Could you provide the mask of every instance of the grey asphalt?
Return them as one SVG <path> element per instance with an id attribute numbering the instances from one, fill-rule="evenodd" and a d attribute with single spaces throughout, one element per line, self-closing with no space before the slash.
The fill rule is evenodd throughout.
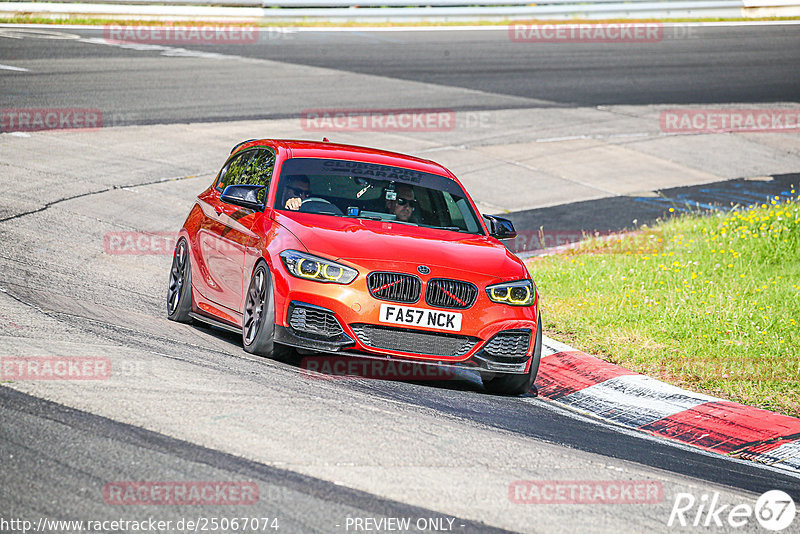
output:
<path id="1" fill-rule="evenodd" d="M 507 30 L 427 32 L 285 32 L 265 30 L 258 42 L 235 45 L 171 44 L 183 49 L 231 56 L 224 67 L 207 70 L 139 61 L 136 69 L 126 68 L 129 58 L 155 58 L 164 51 L 134 45 L 125 49 L 99 45 L 93 47 L 66 39 L 2 39 L 2 59 L 16 65 L 33 66 L 33 77 L 3 72 L 0 106 L 52 106 L 100 108 L 119 125 L 293 117 L 308 108 L 443 107 L 474 110 L 560 106 L 576 106 L 793 102 L 800 96 L 800 32 L 793 26 L 729 27 L 678 27 L 666 27 L 662 41 L 649 43 L 537 43 L 512 41 Z M 440 85 L 450 89 L 447 99 L 393 90 L 378 81 L 351 86 L 346 78 L 283 78 L 281 64 L 248 63 L 240 57 Z M 65 33 L 92 39 L 103 39 L 103 30 L 61 30 Z M 470 93 L 457 93 L 454 88 L 468 89 Z"/>
<path id="2" fill-rule="evenodd" d="M 665 26 L 661 40 L 649 43 L 547 43 L 514 41 L 506 30 L 467 32 L 397 32 L 377 34 L 368 31 L 348 34 L 318 32 L 293 35 L 291 40 L 275 38 L 260 46 L 214 47 L 215 51 L 288 62 L 476 90 L 491 94 L 543 100 L 566 106 L 637 105 L 737 102 L 750 103 L 795 100 L 800 96 L 800 34 L 795 27 L 691 27 L 678 24 Z"/>
<path id="3" fill-rule="evenodd" d="M 26 395 L 0 386 L 0 412 L 3 422 L 0 432 L 4 479 L 0 492 L 3 519 L 24 518 L 37 525 L 40 518 L 46 518 L 50 525 L 57 521 L 146 521 L 152 517 L 159 522 L 171 521 L 171 527 L 159 530 L 170 531 L 194 530 L 179 527 L 181 520 L 207 525 L 202 518 L 246 518 L 251 531 L 274 531 L 295 533 L 345 531 L 348 517 L 437 519 L 453 525 L 461 532 L 507 532 L 487 525 L 384 499 L 317 479 L 212 450 Z M 257 494 L 252 503 L 231 505 L 171 504 L 119 505 L 110 500 L 105 485 L 144 481 L 163 482 L 167 481 L 212 481 L 257 484 Z M 41 528 L 40 532 L 81 531 L 76 528 Z M 223 531 L 242 531 L 238 527 Z"/>
<path id="4" fill-rule="evenodd" d="M 672 77 L 636 75 L 647 61 L 665 61 L 674 67 L 673 97 L 683 102 L 726 104 L 736 87 L 735 103 L 796 102 L 797 73 L 785 65 L 797 61 L 796 31 L 757 29 L 700 30 L 696 41 L 630 47 L 580 44 L 558 47 L 509 43 L 503 32 L 299 34 L 251 48 L 119 47 L 95 42 L 84 30 L 57 30 L 53 39 L 0 29 L 0 63 L 30 69 L 26 72 L 0 71 L 0 108 L 81 107 L 102 109 L 108 127 L 95 131 L 0 135 L 0 356 L 103 356 L 123 371 L 102 382 L 4 382 L 2 396 L 0 512 L 6 517 L 99 519 L 121 513 L 102 501 L 101 487 L 113 480 L 255 480 L 268 498 L 257 511 L 283 515 L 287 531 L 345 531 L 335 526 L 341 517 L 448 516 L 477 531 L 482 523 L 510 531 L 664 532 L 677 493 L 720 494 L 723 503 L 751 503 L 765 489 L 782 489 L 799 498 L 797 476 L 696 451 L 604 425 L 531 396 L 510 399 L 486 395 L 474 380 L 424 384 L 360 379 L 311 380 L 296 367 L 246 355 L 235 336 L 205 328 L 174 324 L 163 318 L 168 255 L 116 255 L 104 249 L 104 235 L 116 231 L 151 232 L 178 229 L 195 195 L 208 185 L 232 144 L 257 132 L 279 136 L 304 134 L 296 119 L 301 110 L 316 107 L 369 108 L 439 106 L 465 111 L 491 111 L 486 126 L 418 136 L 400 133 L 338 134 L 345 141 L 377 144 L 452 162 L 481 205 L 563 207 L 562 193 L 589 202 L 600 192 L 612 200 L 619 182 L 608 176 L 578 186 L 526 188 L 531 199 L 519 199 L 521 189 L 488 188 L 501 154 L 524 151 L 541 160 L 554 156 L 565 169 L 600 142 L 580 140 L 543 144 L 536 140 L 588 132 L 602 136 L 635 133 L 655 115 L 648 106 L 632 106 L 646 93 L 652 103 L 665 103 L 656 86 Z M 701 139 L 649 137 L 640 144 L 601 145 L 659 178 L 625 190 L 644 191 L 677 181 L 713 183 L 743 168 L 736 156 L 751 158 L 747 176 L 797 172 L 796 137 L 784 134 L 754 138 L 722 135 Z M 515 480 L 587 480 L 656 480 L 664 485 L 665 500 L 649 505 L 521 505 L 509 502 L 508 487 Z M 239 510 L 140 508 L 125 510 L 126 517 L 239 514 Z M 708 78 L 697 74 L 717 63 L 727 64 L 726 49 L 737 50 L 745 67 L 758 64 L 759 84 L 743 68 Z M 601 109 L 575 107 L 620 94 L 613 120 Z M 515 162 L 521 184 L 544 176 Z M 727 148 L 720 154 L 691 154 L 700 142 Z M 700 190 L 674 190 L 674 200 L 703 197 Z M 454 55 L 451 80 L 434 80 Z M 653 170 L 658 157 L 673 157 L 681 163 Z M 620 65 L 615 77 L 602 72 L 602 66 Z M 783 187 L 794 178 L 782 176 L 773 181 Z M 515 210 L 533 220 L 544 214 Z M 550 82 L 536 76 L 549 68 Z M 590 56 L 601 68 L 586 68 Z M 524 129 L 530 117 L 542 121 Z M 740 531 L 758 531 L 755 522 Z"/>

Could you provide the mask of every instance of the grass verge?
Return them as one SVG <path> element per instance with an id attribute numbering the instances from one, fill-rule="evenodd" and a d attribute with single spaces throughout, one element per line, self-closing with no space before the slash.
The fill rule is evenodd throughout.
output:
<path id="1" fill-rule="evenodd" d="M 642 230 L 631 237 L 608 239 L 592 238 L 564 254 L 528 260 L 527 264 L 540 292 L 546 334 L 619 365 L 682 387 L 793 416 L 800 416 L 800 278 L 800 199 L 792 188 L 792 198 L 784 202 L 777 197 L 766 203 L 725 213 L 682 216 Z"/>

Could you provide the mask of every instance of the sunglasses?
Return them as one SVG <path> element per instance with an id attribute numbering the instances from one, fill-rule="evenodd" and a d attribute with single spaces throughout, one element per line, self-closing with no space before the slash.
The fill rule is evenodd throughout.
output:
<path id="1" fill-rule="evenodd" d="M 399 206 L 404 206 L 408 205 L 412 208 L 416 208 L 417 204 L 417 201 L 412 199 L 406 199 L 401 197 L 397 197 L 396 201 Z"/>
<path id="2" fill-rule="evenodd" d="M 308 198 L 311 194 L 310 190 L 299 189 L 295 187 L 288 187 L 287 190 L 295 196 L 300 197 Z"/>

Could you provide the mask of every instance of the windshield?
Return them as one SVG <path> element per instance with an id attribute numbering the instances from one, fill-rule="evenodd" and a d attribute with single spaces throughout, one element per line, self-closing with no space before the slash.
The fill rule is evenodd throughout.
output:
<path id="1" fill-rule="evenodd" d="M 379 164 L 329 159 L 293 158 L 283 162 L 275 204 L 276 209 L 323 214 L 332 216 L 390 221 L 419 226 L 440 228 L 455 231 L 477 234 L 484 234 L 475 213 L 462 188 L 450 178 L 424 172 Z"/>

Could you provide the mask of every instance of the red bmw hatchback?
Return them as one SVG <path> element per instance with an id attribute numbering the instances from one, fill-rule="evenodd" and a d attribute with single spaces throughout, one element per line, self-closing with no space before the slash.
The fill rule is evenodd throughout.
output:
<path id="1" fill-rule="evenodd" d="M 470 368 L 479 372 L 488 391 L 504 394 L 524 394 L 531 389 L 539 367 L 542 334 L 536 287 L 522 262 L 498 241 L 516 235 L 510 220 L 478 214 L 473 202 L 452 172 L 434 162 L 380 150 L 331 143 L 264 139 L 247 141 L 236 146 L 211 186 L 199 195 L 179 234 L 170 274 L 167 302 L 168 318 L 183 322 L 197 320 L 241 333 L 246 351 L 276 358 L 286 357 L 294 349 Z"/>

